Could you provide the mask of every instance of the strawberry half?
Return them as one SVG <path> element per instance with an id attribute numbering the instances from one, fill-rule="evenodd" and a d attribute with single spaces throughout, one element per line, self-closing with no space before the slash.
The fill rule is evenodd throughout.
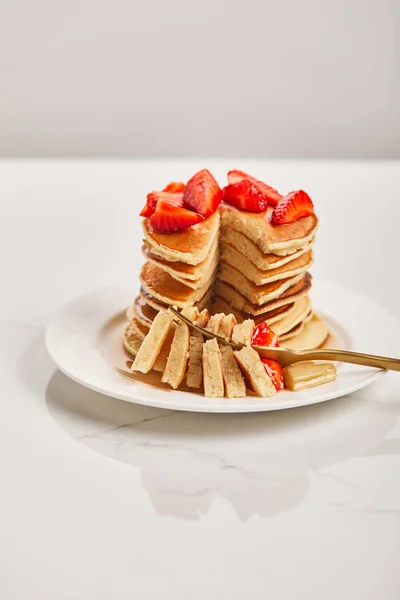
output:
<path id="1" fill-rule="evenodd" d="M 194 212 L 171 204 L 163 199 L 159 199 L 157 203 L 155 211 L 150 218 L 150 223 L 154 230 L 160 233 L 171 233 L 185 229 L 203 220 L 204 217 Z"/>
<path id="2" fill-rule="evenodd" d="M 272 359 L 261 358 L 266 372 L 271 379 L 277 391 L 284 390 L 285 388 L 284 384 L 282 371 L 282 367 L 279 362 Z"/>
<path id="3" fill-rule="evenodd" d="M 222 192 L 217 182 L 211 173 L 206 168 L 196 173 L 187 183 L 183 195 L 183 201 L 184 205 L 192 209 L 203 216 L 206 217 L 214 213 L 221 201 L 222 197 Z"/>
<path id="4" fill-rule="evenodd" d="M 254 183 L 264 194 L 268 201 L 268 205 L 275 206 L 282 197 L 282 195 L 276 190 L 270 186 L 265 183 L 242 171 L 238 170 L 232 170 L 228 172 L 228 180 L 229 184 L 234 184 L 239 182 L 243 180 L 248 180 Z"/>
<path id="5" fill-rule="evenodd" d="M 278 347 L 279 345 L 278 338 L 274 331 L 270 328 L 266 322 L 261 322 L 255 329 L 251 341 L 251 345 L 265 346 L 272 347 Z"/>
<path id="6" fill-rule="evenodd" d="M 156 209 L 157 203 L 159 200 L 163 200 L 174 206 L 181 207 L 183 206 L 183 200 L 182 202 L 183 192 L 178 192 L 180 193 L 166 191 L 166 189 L 160 192 L 151 192 L 147 195 L 147 199 L 146 204 L 142 210 L 140 215 L 144 217 L 149 217 L 153 214 Z M 173 184 L 168 184 L 167 188 L 172 185 Z M 178 184 L 172 183 L 176 186 Z"/>
<path id="7" fill-rule="evenodd" d="M 225 202 L 234 206 L 239 209 L 252 212 L 263 212 L 267 210 L 268 204 L 268 199 L 258 186 L 248 179 L 244 179 L 236 183 L 231 184 L 223 188 L 222 193 L 222 198 Z"/>
<path id="8" fill-rule="evenodd" d="M 277 225 L 290 223 L 296 221 L 301 218 L 309 216 L 314 214 L 314 207 L 311 199 L 305 191 L 301 190 L 297 190 L 289 193 L 279 201 L 272 214 L 271 221 Z"/>

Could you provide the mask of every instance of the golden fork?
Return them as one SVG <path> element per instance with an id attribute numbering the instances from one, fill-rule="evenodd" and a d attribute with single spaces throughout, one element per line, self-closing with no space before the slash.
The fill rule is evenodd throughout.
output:
<path id="1" fill-rule="evenodd" d="M 380 356 L 343 350 L 330 349 L 300 350 L 296 351 L 282 348 L 259 346 L 253 346 L 262 358 L 268 358 L 276 360 L 284 367 L 297 362 L 308 360 L 322 360 L 343 362 L 389 370 L 400 371 L 400 359 Z M 188 326 L 197 331 L 207 338 L 215 338 L 222 343 L 228 344 L 235 349 L 241 349 L 244 345 L 235 343 L 220 336 L 212 333 L 200 327 L 181 314 L 178 310 L 173 307 L 168 308 L 178 319 L 185 322 Z"/>

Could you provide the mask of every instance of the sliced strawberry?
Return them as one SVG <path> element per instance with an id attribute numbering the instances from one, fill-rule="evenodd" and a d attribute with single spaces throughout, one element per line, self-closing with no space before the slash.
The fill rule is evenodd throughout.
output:
<path id="1" fill-rule="evenodd" d="M 145 206 L 143 208 L 140 213 L 140 216 L 147 218 L 152 216 L 151 215 L 154 213 L 155 208 L 153 209 L 150 205 L 150 204 L 146 202 Z"/>
<path id="2" fill-rule="evenodd" d="M 169 233 L 185 229 L 203 220 L 202 216 L 192 211 L 179 207 L 175 206 L 160 198 L 157 203 L 155 211 L 150 219 L 150 223 L 154 230 L 161 233 Z"/>
<path id="3" fill-rule="evenodd" d="M 272 359 L 261 358 L 266 372 L 271 379 L 277 391 L 284 390 L 285 388 L 284 384 L 282 371 L 282 367 L 279 362 Z"/>
<path id="4" fill-rule="evenodd" d="M 264 194 L 267 200 L 269 205 L 275 206 L 282 197 L 282 195 L 276 190 L 265 183 L 242 171 L 238 170 L 232 170 L 228 172 L 228 180 L 229 184 L 234 184 L 239 182 L 243 180 L 248 180 L 252 182 L 259 187 L 259 188 Z"/>
<path id="5" fill-rule="evenodd" d="M 270 328 L 266 322 L 261 322 L 255 329 L 251 341 L 251 345 L 275 347 L 279 346 L 278 338 L 274 331 Z"/>
<path id="6" fill-rule="evenodd" d="M 301 190 L 297 190 L 289 193 L 279 201 L 272 214 L 271 221 L 277 225 L 289 223 L 296 221 L 301 218 L 309 216 L 314 214 L 314 207 L 311 199 L 305 191 Z"/>
<path id="7" fill-rule="evenodd" d="M 268 204 L 268 200 L 265 195 L 258 186 L 251 181 L 246 179 L 244 179 L 234 184 L 231 184 L 223 188 L 222 193 L 222 198 L 225 202 L 234 206 L 239 209 L 254 212 L 261 212 L 266 211 Z"/>
<path id="8" fill-rule="evenodd" d="M 179 193 L 184 191 L 186 185 L 182 182 L 170 182 L 163 190 L 163 192 Z"/>
<path id="9" fill-rule="evenodd" d="M 187 183 L 183 195 L 183 201 L 184 205 L 192 209 L 198 213 L 206 217 L 214 213 L 221 201 L 222 196 L 222 192 L 217 182 L 211 173 L 207 169 L 203 169 L 194 175 Z"/>
<path id="10" fill-rule="evenodd" d="M 157 203 L 159 200 L 163 200 L 174 206 L 181 207 L 183 206 L 183 200 L 182 202 L 183 192 L 177 193 L 162 191 L 160 192 L 152 192 L 147 195 L 147 201 L 145 206 L 141 211 L 140 215 L 144 217 L 149 217 L 153 214 L 156 209 Z"/>

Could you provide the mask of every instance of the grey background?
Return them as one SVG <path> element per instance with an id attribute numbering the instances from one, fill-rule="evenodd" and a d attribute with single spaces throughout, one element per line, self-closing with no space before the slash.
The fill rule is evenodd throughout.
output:
<path id="1" fill-rule="evenodd" d="M 250 0 L 246 2 L 235 0 L 144 0 L 67 0 L 0 0 L 0 156 L 213 156 L 400 158 L 400 71 L 398 41 L 395 36 L 399 24 L 400 6 L 399 0 Z"/>

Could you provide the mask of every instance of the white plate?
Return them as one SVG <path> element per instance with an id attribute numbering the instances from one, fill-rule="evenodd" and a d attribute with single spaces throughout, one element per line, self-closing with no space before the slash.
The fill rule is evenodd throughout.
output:
<path id="1" fill-rule="evenodd" d="M 326 401 L 358 390 L 370 384 L 385 372 L 379 370 L 343 364 L 339 364 L 337 381 L 298 392 L 282 391 L 272 398 L 263 399 L 250 395 L 243 399 L 210 399 L 189 389 L 176 391 L 161 383 L 159 375 L 154 373 L 145 376 L 123 375 L 117 369 L 127 370 L 127 357 L 122 346 L 121 336 L 125 322 L 125 309 L 133 302 L 133 295 L 130 290 L 113 287 L 107 287 L 89 293 L 74 300 L 58 312 L 46 330 L 46 342 L 49 353 L 61 371 L 77 382 L 91 389 L 106 395 L 127 401 L 161 408 L 203 412 L 248 412 L 278 410 Z M 325 283 L 314 283 L 312 293 L 313 304 L 326 320 L 332 334 L 330 346 L 395 356 L 398 348 L 397 339 L 393 328 L 398 326 L 394 320 L 385 310 L 361 295 L 333 284 Z"/>

